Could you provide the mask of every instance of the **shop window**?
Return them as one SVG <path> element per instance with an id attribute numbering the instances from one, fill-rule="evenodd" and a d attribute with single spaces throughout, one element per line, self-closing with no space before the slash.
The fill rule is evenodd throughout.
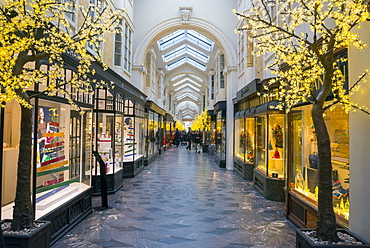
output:
<path id="1" fill-rule="evenodd" d="M 217 113 L 216 128 L 216 153 L 219 159 L 225 159 L 226 155 L 225 153 L 226 143 L 226 124 L 225 119 L 226 118 L 222 117 L 222 111 L 221 111 Z"/>
<path id="2" fill-rule="evenodd" d="M 79 194 L 90 186 L 91 168 L 91 112 L 84 108 L 85 113 L 82 115 L 70 105 L 43 100 L 39 100 L 39 104 L 36 111 L 37 125 L 35 132 L 36 134 L 36 168 L 37 172 L 36 177 L 36 214 L 36 219 L 41 217 Z"/>
<path id="3" fill-rule="evenodd" d="M 291 118 L 292 132 L 292 164 L 290 165 L 292 169 L 291 180 L 291 188 L 299 192 L 317 202 L 318 186 L 319 182 L 318 173 L 319 162 L 314 161 L 317 154 L 317 143 L 311 115 L 311 106 L 296 108 Z M 337 214 L 348 220 L 349 218 L 349 166 L 349 123 L 348 114 L 342 108 L 338 107 L 332 110 L 327 110 L 324 117 L 330 137 L 331 143 L 332 172 L 333 200 L 334 209 Z"/>
<path id="4" fill-rule="evenodd" d="M 284 132 L 283 128 L 284 124 L 284 114 L 270 114 L 256 117 L 256 139 L 257 143 L 256 150 L 256 164 L 258 169 L 264 172 L 266 176 L 271 177 L 283 179 L 284 177 L 284 157 L 283 159 L 284 152 L 283 141 Z"/>

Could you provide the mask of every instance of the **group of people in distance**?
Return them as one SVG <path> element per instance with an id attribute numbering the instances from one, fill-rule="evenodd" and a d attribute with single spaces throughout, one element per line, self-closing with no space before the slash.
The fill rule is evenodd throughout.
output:
<path id="1" fill-rule="evenodd" d="M 199 150 L 201 142 L 202 142 L 202 136 L 201 132 L 197 131 L 193 131 L 183 132 L 176 129 L 176 131 L 174 137 L 174 144 L 175 144 L 177 148 L 181 142 L 187 145 L 186 148 L 187 150 L 191 150 L 192 146 L 192 143 L 196 153 L 200 153 L 200 150 Z"/>

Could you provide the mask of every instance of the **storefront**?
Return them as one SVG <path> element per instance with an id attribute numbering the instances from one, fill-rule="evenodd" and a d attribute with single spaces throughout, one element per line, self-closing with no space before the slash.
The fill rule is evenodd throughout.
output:
<path id="1" fill-rule="evenodd" d="M 33 106 L 32 131 L 33 138 L 32 151 L 32 182 L 30 194 L 32 201 L 35 219 L 40 219 L 52 221 L 51 238 L 51 243 L 56 241 L 88 215 L 92 212 L 91 199 L 91 175 L 93 134 L 92 130 L 93 118 L 93 97 L 88 93 L 77 92 L 67 84 L 63 90 L 72 93 L 71 95 L 80 110 L 70 105 L 64 94 L 59 93 L 53 97 L 48 97 L 42 94 L 34 95 L 31 102 Z M 3 140 L 1 165 L 2 171 L 2 198 L 1 219 L 12 219 L 16 187 L 17 169 L 20 140 L 20 124 L 21 106 L 15 102 L 9 102 L 3 110 L 2 129 Z M 67 80 L 72 77 L 74 71 L 70 69 L 64 69 L 64 75 Z M 46 64 L 41 64 L 40 69 L 46 71 L 52 69 Z M 41 85 L 33 88 L 29 93 L 42 91 Z"/>
<path id="2" fill-rule="evenodd" d="M 216 118 L 216 131 L 215 136 L 216 134 L 215 143 L 215 151 L 214 160 L 217 165 L 222 168 L 226 168 L 226 101 L 222 101 L 217 103 L 216 103 L 214 107 L 214 111 Z"/>
<path id="3" fill-rule="evenodd" d="M 144 165 L 148 165 L 157 158 L 159 154 L 163 152 L 163 137 L 162 130 L 163 120 L 163 116 L 165 116 L 166 112 L 152 101 L 148 100 L 146 103 L 147 125 L 146 144 L 146 155 L 144 159 Z"/>
<path id="4" fill-rule="evenodd" d="M 105 160 L 108 158 L 107 177 L 108 189 L 109 193 L 115 193 L 123 184 L 123 178 L 128 178 L 133 177 L 140 173 L 144 167 L 143 159 L 145 152 L 145 139 L 146 125 L 144 107 L 147 96 L 111 69 L 104 70 L 100 65 L 94 63 L 93 66 L 96 72 L 95 77 L 108 82 L 114 82 L 114 88 L 110 91 L 99 89 L 100 98 L 96 93 L 98 99 L 96 103 L 96 117 L 97 125 L 96 146 Z M 96 195 L 100 191 L 99 170 L 95 170 L 94 174 L 96 177 L 94 184 Z"/>
<path id="5" fill-rule="evenodd" d="M 105 163 L 106 168 L 105 168 L 107 180 L 107 186 L 108 194 L 114 193 L 123 186 L 123 179 L 122 175 L 123 167 L 123 146 L 122 141 L 123 137 L 124 97 L 120 92 L 117 92 L 117 88 L 109 90 L 107 89 L 98 88 L 95 93 L 96 101 L 94 112 L 94 117 L 95 135 L 94 146 Z M 99 163 L 94 164 L 92 174 L 93 195 L 100 195 L 101 191 L 101 186 L 100 181 L 101 177 L 100 172 L 100 167 Z"/>
<path id="6" fill-rule="evenodd" d="M 253 180 L 254 188 L 267 199 L 277 201 L 285 201 L 285 195 L 284 188 L 285 186 L 285 165 L 284 160 L 285 154 L 284 145 L 285 115 L 283 111 L 278 111 L 275 107 L 280 104 L 275 97 L 267 96 L 263 96 L 264 89 L 264 85 L 268 84 L 269 79 L 262 80 L 255 79 L 236 93 L 237 97 L 233 99 L 235 112 L 234 117 L 234 171 L 243 178 L 249 180 Z M 274 86 L 272 90 L 277 89 Z M 263 94 L 257 94 L 258 91 Z"/>
<path id="7" fill-rule="evenodd" d="M 311 111 L 312 105 L 307 105 L 294 108 L 289 115 L 289 120 L 291 128 L 290 133 L 290 146 L 288 174 L 288 186 L 287 217 L 298 226 L 313 228 L 316 226 L 317 216 L 318 171 L 317 148 L 317 143 L 311 115 Z M 348 227 L 349 215 L 349 186 L 350 169 L 349 158 L 349 115 L 340 106 L 325 112 L 325 120 L 330 137 L 331 143 L 332 169 L 333 202 L 334 210 L 336 214 L 338 224 L 343 227 Z"/>
<path id="8" fill-rule="evenodd" d="M 142 102 L 138 101 L 134 101 L 128 98 L 125 102 L 125 111 L 123 125 L 123 140 L 122 140 L 124 148 L 123 157 L 124 168 L 123 173 L 123 178 L 127 178 L 134 177 L 141 172 L 144 168 L 145 141 L 146 126 L 145 113 L 144 107 Z"/>
<path id="9" fill-rule="evenodd" d="M 287 121 L 289 128 L 288 134 L 289 144 L 289 150 L 287 160 L 287 193 L 286 212 L 287 218 L 300 227 L 307 228 L 315 228 L 317 220 L 317 207 L 318 185 L 319 181 L 318 174 L 319 162 L 317 154 L 318 150 L 316 136 L 311 114 L 312 104 L 302 104 L 293 108 L 288 115 Z M 338 226 L 348 228 L 350 216 L 350 200 L 349 196 L 350 180 L 350 159 L 349 114 L 345 112 L 341 105 L 337 104 L 335 108 L 330 108 L 325 111 L 324 118 L 329 135 L 331 144 L 332 182 L 332 187 L 333 205 L 336 216 Z M 348 89 L 348 64 L 347 60 L 341 60 L 339 66 L 346 77 L 344 87 Z M 335 54 L 335 59 L 343 58 L 347 58 L 347 50 L 340 51 Z M 329 94 L 326 104 L 330 104 L 333 100 L 333 96 Z"/>

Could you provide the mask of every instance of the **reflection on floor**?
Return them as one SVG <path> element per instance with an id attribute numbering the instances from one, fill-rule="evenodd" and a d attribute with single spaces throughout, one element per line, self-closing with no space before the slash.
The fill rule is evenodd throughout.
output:
<path id="1" fill-rule="evenodd" d="M 115 194 L 109 196 L 109 202 L 111 209 L 100 212 L 96 211 L 80 224 L 71 232 L 55 244 L 52 248 L 76 247 L 80 248 L 87 247 L 91 248 L 110 247 L 146 247 L 165 248 L 169 247 L 190 248 L 243 247 L 266 248 L 270 247 L 283 248 L 294 247 L 295 237 L 294 227 L 283 217 L 284 203 L 269 201 L 260 196 L 252 187 L 252 182 L 243 180 L 235 172 L 217 167 L 207 153 L 196 154 L 193 150 L 189 151 L 182 147 L 173 147 L 164 153 L 135 178 L 124 180 L 124 188 Z M 97 197 L 93 199 L 93 206 L 99 206 L 101 198 Z"/>

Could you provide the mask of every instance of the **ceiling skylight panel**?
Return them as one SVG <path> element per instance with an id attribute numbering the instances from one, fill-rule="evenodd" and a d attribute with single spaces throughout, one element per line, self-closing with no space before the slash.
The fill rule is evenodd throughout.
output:
<path id="1" fill-rule="evenodd" d="M 188 63 L 204 71 L 206 70 L 206 66 L 203 64 L 199 62 L 192 58 L 188 57 L 187 58 L 187 63 Z"/>
<path id="2" fill-rule="evenodd" d="M 209 59 L 209 56 L 202 52 L 196 49 L 191 46 L 188 46 L 187 48 L 187 52 L 190 56 L 191 55 L 196 58 L 205 63 L 208 63 Z"/>
<path id="3" fill-rule="evenodd" d="M 179 30 L 165 37 L 157 42 L 159 47 L 160 51 L 163 51 L 176 44 L 177 44 L 182 41 L 186 38 L 186 34 L 184 30 Z"/>
<path id="4" fill-rule="evenodd" d="M 176 86 L 183 83 L 187 81 L 190 82 L 199 87 L 201 87 L 201 85 L 189 78 L 185 78 L 183 79 L 178 82 L 172 85 L 175 86 Z"/>
<path id="5" fill-rule="evenodd" d="M 201 82 L 203 82 L 203 80 L 199 77 L 195 75 L 191 74 L 187 74 L 189 75 L 197 80 Z"/>
<path id="6" fill-rule="evenodd" d="M 187 35 L 187 39 L 194 44 L 199 46 L 204 49 L 210 52 L 213 49 L 214 43 L 213 41 L 198 33 L 192 30 L 188 30 Z"/>
<path id="7" fill-rule="evenodd" d="M 187 63 L 203 71 L 207 70 L 206 69 L 206 66 L 203 64 L 199 62 L 192 58 L 185 56 L 187 57 L 182 57 L 182 58 L 169 64 L 165 66 L 168 71 L 169 71 L 185 63 Z"/>
<path id="8" fill-rule="evenodd" d="M 163 61 L 166 63 L 170 61 L 187 53 L 187 45 L 183 45 L 169 52 L 164 55 L 163 56 Z"/>
<path id="9" fill-rule="evenodd" d="M 175 89 L 175 91 L 181 90 L 182 89 L 186 87 L 189 87 L 199 92 L 200 92 L 200 89 L 199 89 L 192 85 L 188 83 L 185 84 Z"/>
<path id="10" fill-rule="evenodd" d="M 181 100 L 187 97 L 188 97 L 196 101 L 198 100 L 198 97 L 194 97 L 194 96 L 188 93 L 186 94 L 185 94 L 181 96 L 177 97 L 177 100 Z"/>
<path id="11" fill-rule="evenodd" d="M 187 57 L 184 57 L 182 58 L 167 65 L 166 64 L 166 68 L 168 71 L 173 69 L 187 62 Z"/>

